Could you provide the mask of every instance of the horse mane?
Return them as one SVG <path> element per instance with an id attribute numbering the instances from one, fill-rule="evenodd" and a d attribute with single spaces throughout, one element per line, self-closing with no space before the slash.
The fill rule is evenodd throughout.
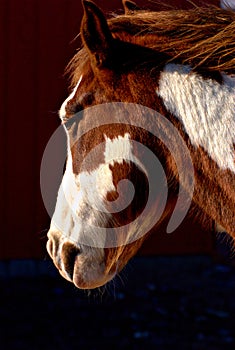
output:
<path id="1" fill-rule="evenodd" d="M 193 68 L 201 69 L 214 72 L 222 71 L 228 74 L 235 74 L 235 13 L 228 9 L 222 9 L 215 7 L 197 7 L 188 10 L 138 11 L 132 14 L 126 14 L 114 16 L 108 20 L 109 27 L 112 33 L 113 37 L 121 40 L 146 47 L 158 52 L 167 54 L 169 58 L 168 62 L 176 60 L 183 64 L 189 64 Z M 74 56 L 67 67 L 66 72 L 71 76 L 71 86 L 75 86 L 89 60 L 88 54 L 83 47 Z"/>

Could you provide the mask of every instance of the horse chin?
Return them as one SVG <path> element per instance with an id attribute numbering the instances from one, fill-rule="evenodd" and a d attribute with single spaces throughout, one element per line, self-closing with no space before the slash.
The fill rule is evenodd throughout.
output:
<path id="1" fill-rule="evenodd" d="M 80 289 L 93 289 L 98 288 L 103 286 L 111 280 L 113 279 L 114 275 L 106 275 L 96 276 L 96 278 L 88 280 L 85 280 L 78 275 L 75 274 L 73 278 L 73 282 L 76 287 Z"/>
<path id="2" fill-rule="evenodd" d="M 74 270 L 72 275 L 68 275 L 68 273 L 64 270 L 63 269 L 59 269 L 60 274 L 66 279 L 74 284 L 77 288 L 82 289 L 94 289 L 103 286 L 115 277 L 115 273 L 106 273 L 103 264 L 98 267 L 98 268 L 93 267 L 85 265 L 87 264 L 81 265 L 79 261 L 76 261 L 74 266 Z"/>

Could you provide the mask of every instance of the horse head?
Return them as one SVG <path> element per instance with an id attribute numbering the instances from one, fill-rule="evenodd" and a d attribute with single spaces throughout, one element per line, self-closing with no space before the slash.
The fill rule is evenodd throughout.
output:
<path id="1" fill-rule="evenodd" d="M 158 14 L 140 10 L 131 0 L 122 1 L 126 13 L 108 21 L 101 10 L 91 1 L 83 0 L 84 14 L 81 25 L 82 48 L 74 57 L 69 66 L 69 70 L 72 74 L 72 92 L 62 105 L 59 114 L 68 136 L 68 155 L 65 173 L 58 193 L 57 202 L 48 236 L 47 249 L 62 276 L 80 288 L 95 288 L 108 282 L 124 267 L 150 233 L 156 232 L 160 225 L 171 216 L 176 204 L 182 176 L 178 174 L 177 168 L 183 164 L 188 150 L 195 167 L 195 190 L 190 199 L 192 203 L 189 209 L 191 215 L 196 209 L 210 217 L 211 222 L 216 222 L 225 228 L 230 234 L 234 234 L 234 159 L 232 155 L 234 150 L 234 133 L 221 124 L 214 129 L 215 114 L 225 113 L 227 122 L 234 126 L 233 105 L 234 84 L 219 71 L 219 64 L 226 74 L 234 71 L 233 61 L 222 50 L 221 57 L 213 57 L 214 48 L 201 58 L 201 47 L 206 40 L 212 47 L 222 32 L 235 24 L 234 16 L 229 11 L 215 10 L 209 12 L 204 30 L 200 27 L 180 41 L 177 36 L 190 31 L 204 14 L 200 12 L 193 18 L 192 12 L 170 11 Z M 147 148 L 160 160 L 165 175 L 158 175 L 155 188 L 149 186 L 150 172 Z M 227 140 L 227 144 L 219 149 L 213 149 L 213 141 L 209 139 L 210 131 L 204 128 L 209 125 L 216 133 L 218 128 Z M 210 44 L 208 36 L 212 34 L 210 24 L 214 22 L 217 33 Z M 161 138 L 152 133 L 155 121 L 161 131 Z M 186 194 L 190 193 L 190 178 L 183 184 Z M 144 210 L 149 198 L 153 198 L 146 214 Z M 226 44 L 232 54 L 235 45 L 231 42 Z M 216 93 L 220 96 L 223 106 L 216 103 Z M 154 34 L 155 22 L 159 19 L 158 32 Z M 135 221 L 143 212 L 145 218 L 141 221 Z M 221 143 L 221 135 L 216 135 L 215 141 Z M 183 153 L 179 139 L 186 145 Z M 192 43 L 197 35 L 199 44 Z M 188 167 L 181 172 L 190 173 Z M 105 115 L 109 117 L 108 122 L 103 119 Z M 156 215 L 160 219 L 155 223 Z M 225 157 L 225 149 L 229 150 Z M 138 147 L 144 143 L 144 148 Z"/>

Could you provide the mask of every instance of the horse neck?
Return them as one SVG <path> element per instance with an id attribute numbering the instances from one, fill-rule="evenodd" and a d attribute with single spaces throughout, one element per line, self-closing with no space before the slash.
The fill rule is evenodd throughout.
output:
<path id="1" fill-rule="evenodd" d="M 162 99 L 165 106 L 176 118 L 180 123 L 189 140 L 190 149 L 195 169 L 195 191 L 193 201 L 229 232 L 234 235 L 235 187 L 234 175 L 235 171 L 234 153 L 235 135 L 234 101 L 235 85 L 235 79 L 222 74 L 222 83 L 212 79 L 206 79 L 198 74 L 192 72 L 188 66 L 169 64 L 165 68 L 160 77 L 159 86 L 157 93 Z"/>

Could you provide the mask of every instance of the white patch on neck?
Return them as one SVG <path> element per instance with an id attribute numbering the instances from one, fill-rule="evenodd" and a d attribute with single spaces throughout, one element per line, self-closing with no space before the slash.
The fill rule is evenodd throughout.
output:
<path id="1" fill-rule="evenodd" d="M 235 172 L 234 154 L 235 134 L 235 80 L 225 75 L 223 76 L 224 82 L 222 85 L 217 82 L 210 79 L 205 79 L 196 73 L 192 73 L 190 67 L 181 65 L 172 64 L 168 64 L 160 75 L 159 88 L 156 92 L 162 99 L 167 109 L 181 121 L 193 145 L 197 147 L 202 146 L 221 169 L 229 169 Z"/>
<path id="2" fill-rule="evenodd" d="M 66 99 L 62 104 L 60 109 L 59 112 L 60 119 L 63 121 L 66 117 L 66 106 L 69 101 L 74 97 L 78 87 L 80 84 L 82 79 L 82 75 L 79 79 L 79 80 L 72 92 Z"/>

